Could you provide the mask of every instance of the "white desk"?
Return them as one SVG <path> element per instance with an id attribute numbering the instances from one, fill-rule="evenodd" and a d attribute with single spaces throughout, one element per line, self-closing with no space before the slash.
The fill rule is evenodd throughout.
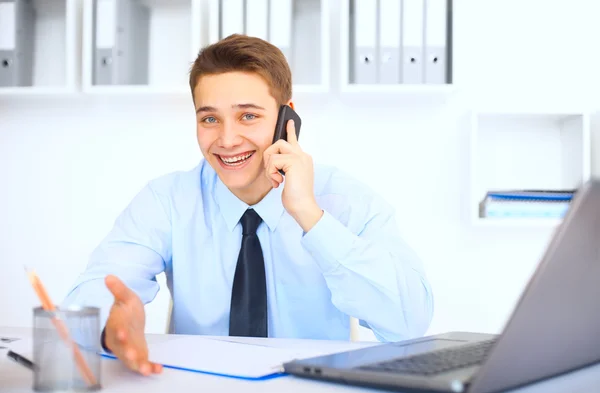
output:
<path id="1" fill-rule="evenodd" d="M 127 370 L 118 361 L 110 359 L 102 359 L 102 392 L 113 393 L 194 392 L 248 392 L 267 393 L 271 392 L 304 393 L 381 392 L 381 390 L 359 388 L 286 376 L 265 381 L 252 382 L 169 369 L 165 369 L 158 376 L 144 377 Z M 556 393 L 560 392 L 579 393 L 596 393 L 600 384 L 600 365 L 598 365 L 512 391 L 514 393 Z M 32 393 L 32 372 L 4 357 L 0 358 L 0 393 Z M 263 345 L 271 343 L 278 346 L 290 346 L 303 345 L 307 341 L 295 340 L 263 339 L 242 339 L 238 341 L 262 341 Z M 0 336 L 29 335 L 32 330 L 24 328 L 12 328 L 0 327 Z M 367 345 L 375 345 L 375 343 L 349 343 L 330 343 L 351 349 Z M 170 339 L 169 335 L 148 335 L 148 342 L 157 342 Z"/>

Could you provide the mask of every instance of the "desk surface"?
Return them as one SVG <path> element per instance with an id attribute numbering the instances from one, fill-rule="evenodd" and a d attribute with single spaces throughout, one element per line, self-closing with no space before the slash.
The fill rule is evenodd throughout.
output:
<path id="1" fill-rule="evenodd" d="M 103 393 L 121 393 L 185 392 L 213 391 L 226 392 L 254 392 L 267 393 L 271 392 L 302 393 L 381 392 L 381 390 L 367 389 L 309 380 L 288 376 L 258 382 L 254 382 L 168 369 L 164 369 L 160 375 L 149 377 L 143 377 L 124 368 L 118 360 L 102 359 L 102 377 Z M 517 393 L 549 393 L 568 392 L 572 393 L 597 392 L 600 385 L 600 364 L 519 389 L 510 392 Z M 0 393 L 21 393 L 32 392 L 32 375 L 30 371 L 9 360 L 3 355 L 0 359 Z M 252 342 L 260 341 L 264 345 L 276 345 L 281 347 L 302 345 L 306 343 L 314 344 L 315 341 L 270 339 L 236 339 L 233 341 Z M 25 328 L 14 328 L 0 327 L 0 336 L 9 336 L 13 335 L 28 336 L 32 330 Z M 333 343 L 341 348 L 353 349 L 376 343 L 349 343 Z M 169 335 L 148 335 L 148 342 L 158 342 L 170 339 Z M 223 339 L 233 340 L 225 337 Z"/>

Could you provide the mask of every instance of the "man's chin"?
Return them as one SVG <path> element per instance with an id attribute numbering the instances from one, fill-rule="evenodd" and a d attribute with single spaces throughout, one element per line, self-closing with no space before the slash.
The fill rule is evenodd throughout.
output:
<path id="1" fill-rule="evenodd" d="M 249 188 L 254 182 L 256 176 L 251 176 L 249 172 L 245 171 L 236 172 L 232 172 L 219 170 L 218 173 L 219 177 L 224 184 L 231 190 L 243 190 Z"/>

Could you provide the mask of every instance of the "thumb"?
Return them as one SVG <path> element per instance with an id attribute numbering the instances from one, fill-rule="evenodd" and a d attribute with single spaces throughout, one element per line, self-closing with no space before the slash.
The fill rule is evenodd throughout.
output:
<path id="1" fill-rule="evenodd" d="M 105 279 L 105 283 L 107 287 L 113 295 L 115 297 L 115 301 L 125 303 L 129 301 L 134 297 L 134 293 L 117 277 L 113 275 L 108 275 Z"/>

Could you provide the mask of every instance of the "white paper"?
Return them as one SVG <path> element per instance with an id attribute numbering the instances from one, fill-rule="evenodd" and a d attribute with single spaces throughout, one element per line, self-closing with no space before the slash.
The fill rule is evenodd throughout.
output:
<path id="1" fill-rule="evenodd" d="M 15 10 L 15 3 L 10 2 L 8 3 L 0 3 L 0 50 L 15 50 L 16 40 L 15 33 L 16 35 L 15 17 L 16 19 Z"/>
<path id="2" fill-rule="evenodd" d="M 284 349 L 294 353 L 300 358 L 307 358 L 307 357 L 324 355 L 336 353 L 363 348 L 382 344 L 378 342 L 356 342 L 337 340 L 305 340 L 278 338 L 270 338 L 264 340 L 260 339 L 250 344 L 246 343 L 248 345 L 254 345 Z M 224 337 L 212 337 L 216 340 L 234 342 L 240 342 L 244 343 L 243 339 L 236 337 L 222 336 Z"/>
<path id="3" fill-rule="evenodd" d="M 338 352 L 353 348 L 348 345 L 324 345 L 317 348 L 305 345 L 292 348 L 286 348 L 266 346 L 259 344 L 247 344 L 200 337 L 187 336 L 155 344 L 149 344 L 149 356 L 151 361 L 168 366 L 224 375 L 248 378 L 258 378 L 281 372 L 283 363 L 298 359 Z M 267 341 L 264 345 L 269 345 Z"/>
<path id="4" fill-rule="evenodd" d="M 33 353 L 33 341 L 30 337 L 17 336 L 10 335 L 8 336 L 0 336 L 0 347 L 3 347 L 2 350 L 6 351 L 10 350 L 19 354 L 26 357 L 30 358 Z M 8 338 L 10 340 L 4 340 Z"/>

